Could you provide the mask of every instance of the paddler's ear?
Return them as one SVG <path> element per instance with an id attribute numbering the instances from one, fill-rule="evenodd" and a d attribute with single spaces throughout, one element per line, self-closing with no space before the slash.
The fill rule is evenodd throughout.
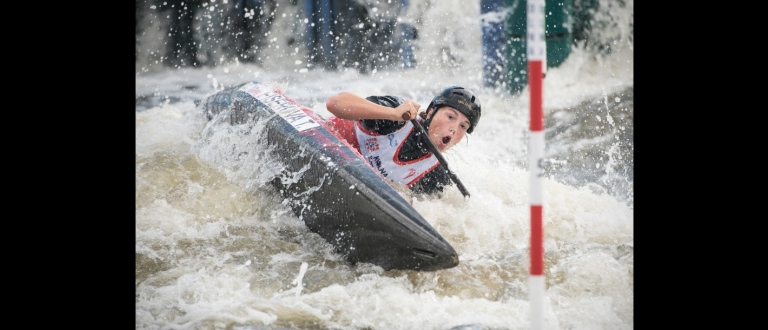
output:
<path id="1" fill-rule="evenodd" d="M 427 119 L 434 111 L 435 110 L 431 107 L 431 103 L 429 107 L 424 111 L 423 111 L 419 114 L 422 118 Z"/>

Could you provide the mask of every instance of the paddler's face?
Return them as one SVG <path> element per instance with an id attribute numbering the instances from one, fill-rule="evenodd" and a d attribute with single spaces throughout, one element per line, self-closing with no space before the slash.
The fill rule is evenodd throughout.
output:
<path id="1" fill-rule="evenodd" d="M 444 106 L 439 109 L 430 123 L 428 130 L 428 134 L 430 138 L 440 152 L 444 152 L 461 141 L 470 125 L 470 121 L 465 115 L 454 108 L 448 106 Z M 434 110 L 430 109 L 428 115 Z"/>

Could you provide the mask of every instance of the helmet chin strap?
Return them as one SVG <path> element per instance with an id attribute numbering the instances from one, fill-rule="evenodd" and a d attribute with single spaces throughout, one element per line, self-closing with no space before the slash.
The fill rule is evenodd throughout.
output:
<path id="1" fill-rule="evenodd" d="M 424 126 L 425 130 L 428 130 L 430 125 L 431 121 L 435 115 L 437 111 L 437 109 L 433 109 L 430 116 L 429 112 L 429 108 L 430 110 L 433 106 L 433 104 L 431 102 L 430 104 L 427 108 L 426 115 L 425 119 L 423 123 L 423 128 Z"/>

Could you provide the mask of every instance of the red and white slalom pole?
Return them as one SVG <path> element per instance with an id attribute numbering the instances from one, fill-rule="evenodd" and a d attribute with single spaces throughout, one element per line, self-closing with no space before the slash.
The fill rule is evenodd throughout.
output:
<path id="1" fill-rule="evenodd" d="M 531 310 L 531 330 L 538 330 L 543 329 L 543 314 L 545 283 L 544 274 L 543 223 L 543 210 L 542 167 L 544 152 L 543 92 L 543 80 L 546 68 L 545 11 L 545 0 L 527 0 L 527 43 L 528 77 L 530 95 L 529 154 L 530 192 L 529 198 L 530 206 L 530 250 L 529 299 Z"/>

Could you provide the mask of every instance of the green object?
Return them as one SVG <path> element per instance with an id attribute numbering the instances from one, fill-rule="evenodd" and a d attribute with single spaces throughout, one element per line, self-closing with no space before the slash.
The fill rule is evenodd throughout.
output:
<path id="1" fill-rule="evenodd" d="M 504 0 L 505 7 L 508 11 L 505 27 L 505 35 L 506 39 L 505 46 L 505 79 L 508 91 L 514 93 L 520 93 L 528 83 L 527 43 L 526 39 L 527 25 L 527 0 Z M 573 0 L 545 0 L 545 12 L 546 64 L 548 68 L 558 66 L 569 56 L 573 40 L 573 19 L 572 14 Z"/>

